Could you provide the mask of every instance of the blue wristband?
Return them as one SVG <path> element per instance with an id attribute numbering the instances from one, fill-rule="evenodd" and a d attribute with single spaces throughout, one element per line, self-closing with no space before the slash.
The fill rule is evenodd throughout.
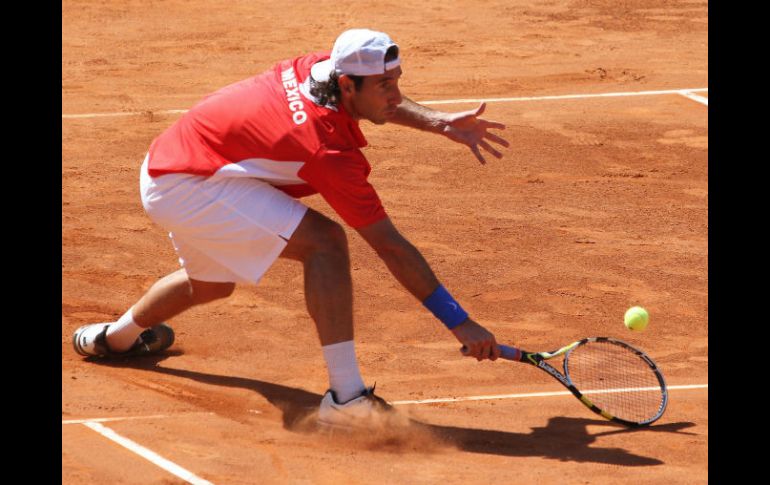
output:
<path id="1" fill-rule="evenodd" d="M 423 301 L 423 305 L 427 308 L 449 329 L 453 329 L 462 323 L 468 318 L 468 314 L 463 309 L 448 292 L 443 285 L 440 285 L 432 294 Z"/>

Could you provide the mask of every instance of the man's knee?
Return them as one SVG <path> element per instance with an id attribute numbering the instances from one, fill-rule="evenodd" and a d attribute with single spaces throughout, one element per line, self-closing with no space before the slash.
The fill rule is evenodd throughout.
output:
<path id="1" fill-rule="evenodd" d="M 207 282 L 190 279 L 192 298 L 195 304 L 201 304 L 229 297 L 233 292 L 235 288 L 235 283 L 227 282 Z"/>
<path id="2" fill-rule="evenodd" d="M 347 255 L 348 251 L 348 244 L 346 232 L 342 226 L 333 221 L 329 220 L 328 223 L 323 225 L 319 230 L 315 239 L 314 249 L 316 253 L 327 254 L 338 254 Z"/>
<path id="3" fill-rule="evenodd" d="M 334 256 L 348 258 L 348 247 L 347 236 L 343 227 L 334 221 L 310 209 L 290 239 L 281 257 L 305 261 L 320 255 Z"/>

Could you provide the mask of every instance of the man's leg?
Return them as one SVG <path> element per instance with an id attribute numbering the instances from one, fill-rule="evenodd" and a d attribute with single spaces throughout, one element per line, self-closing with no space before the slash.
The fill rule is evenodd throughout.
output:
<path id="1" fill-rule="evenodd" d="M 234 291 L 235 283 L 205 282 L 189 278 L 185 270 L 180 269 L 156 282 L 139 301 L 115 322 L 93 325 L 81 332 L 80 337 L 85 337 L 86 341 L 93 342 L 106 325 L 109 325 L 106 334 L 106 344 L 112 352 L 125 352 L 133 346 L 140 334 L 148 328 L 155 326 L 173 317 L 194 306 L 229 296 Z"/>
<path id="2" fill-rule="evenodd" d="M 340 225 L 309 208 L 280 257 L 301 261 L 304 267 L 304 286 L 307 308 L 316 325 L 321 344 L 325 346 L 353 339 L 352 284 L 347 239 L 344 229 Z"/>
<path id="3" fill-rule="evenodd" d="M 133 317 L 138 326 L 145 328 L 153 326 L 172 318 L 193 306 L 206 303 L 230 296 L 234 290 L 236 283 L 224 282 L 208 282 L 190 279 L 183 268 L 168 275 L 156 282 L 132 308 Z"/>
<path id="4" fill-rule="evenodd" d="M 352 283 L 347 239 L 344 229 L 338 224 L 309 208 L 280 256 L 302 262 L 304 267 L 305 296 L 308 310 L 316 326 L 329 373 L 330 388 L 335 392 L 338 402 L 345 402 L 361 395 L 365 388 L 357 363 L 354 347 Z"/>

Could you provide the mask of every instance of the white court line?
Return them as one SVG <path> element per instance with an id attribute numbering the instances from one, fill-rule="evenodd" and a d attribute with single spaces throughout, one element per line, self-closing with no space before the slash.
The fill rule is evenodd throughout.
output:
<path id="1" fill-rule="evenodd" d="M 185 113 L 189 110 L 183 109 L 176 109 L 174 110 L 153 111 L 149 110 L 138 112 L 124 112 L 102 113 L 72 114 L 62 114 L 62 119 L 98 118 L 103 117 L 137 116 L 142 115 L 146 116 L 154 114 L 180 114 Z"/>
<path id="2" fill-rule="evenodd" d="M 118 434 L 111 429 L 95 422 L 87 422 L 83 425 L 88 427 L 98 433 L 148 460 L 159 467 L 189 483 L 195 485 L 214 485 L 213 483 L 206 480 L 170 461 L 164 458 L 152 451 L 138 444 L 133 441 Z"/>
<path id="3" fill-rule="evenodd" d="M 653 91 L 629 92 L 602 93 L 590 94 L 568 95 L 545 96 L 535 97 L 497 98 L 462 99 L 431 101 L 418 101 L 418 103 L 428 105 L 466 103 L 495 102 L 515 102 L 528 101 L 551 100 L 578 99 L 612 97 L 646 96 L 653 95 L 679 94 L 697 92 L 707 92 L 709 88 L 696 88 L 692 89 L 663 90 Z"/>
<path id="4" fill-rule="evenodd" d="M 215 485 L 148 449 L 104 426 L 99 422 L 139 419 L 161 418 L 172 417 L 168 415 L 127 417 L 119 418 L 97 418 L 86 420 L 63 420 L 61 424 L 82 424 L 87 427 L 139 455 L 161 468 L 193 485 Z M 506 399 L 556 396 L 573 395 L 568 391 L 561 391 L 557 392 L 547 392 L 516 394 L 494 395 L 428 399 L 422 400 L 412 400 L 392 401 L 391 405 L 419 404 Z M 630 390 L 641 391 L 654 390 L 658 388 L 629 388 L 625 389 L 597 390 L 589 390 L 582 393 L 586 394 L 621 392 Z M 707 389 L 709 384 L 700 384 L 696 385 L 685 385 L 667 386 L 668 390 Z M 195 414 L 214 414 L 212 413 L 191 413 Z"/>
<path id="5" fill-rule="evenodd" d="M 67 420 L 62 420 L 62 425 L 69 424 L 84 424 L 90 422 L 108 422 L 132 420 L 151 419 L 181 417 L 191 415 L 212 415 L 215 413 L 209 412 L 203 413 L 183 413 L 171 415 L 154 415 L 138 416 L 122 417 L 100 418 L 79 419 Z"/>
<path id="6" fill-rule="evenodd" d="M 685 93 L 703 92 L 707 92 L 709 88 L 695 88 L 691 89 L 661 90 L 656 91 L 624 92 L 587 94 L 564 95 L 531 97 L 486 98 L 472 99 L 463 99 L 424 101 L 416 101 L 424 105 L 432 105 L 466 103 L 495 102 L 515 102 L 549 100 L 582 99 L 590 98 L 613 97 L 641 96 L 675 94 L 688 95 Z M 175 109 L 171 110 L 132 112 L 96 113 L 76 114 L 62 114 L 62 119 L 80 119 L 110 117 L 133 116 L 159 114 L 179 114 L 187 112 L 188 110 Z"/>
<path id="7" fill-rule="evenodd" d="M 696 95 L 691 92 L 687 91 L 684 91 L 678 94 L 688 98 L 705 105 L 708 106 L 708 98 Z"/>
<path id="8" fill-rule="evenodd" d="M 392 405 L 421 404 L 455 402 L 506 399 L 528 398 L 535 397 L 568 396 L 573 394 L 568 391 L 559 391 L 557 392 L 547 392 L 516 394 L 492 395 L 471 396 L 448 398 L 440 398 L 420 400 L 407 400 L 390 402 Z M 689 385 L 667 386 L 667 390 L 701 389 L 708 388 L 708 384 L 701 384 L 699 385 Z M 592 390 L 584 391 L 583 394 L 590 394 L 614 392 L 621 392 L 627 389 L 617 389 L 613 390 Z M 635 390 L 648 390 L 651 388 L 640 388 Z"/>
<path id="9" fill-rule="evenodd" d="M 419 400 L 409 400 L 393 401 L 389 404 L 396 405 L 438 403 L 505 399 L 513 399 L 538 397 L 571 396 L 571 392 L 567 391 L 557 391 L 555 392 L 544 392 L 512 394 L 470 396 L 462 397 L 442 398 L 438 398 Z M 140 419 L 163 418 L 178 417 L 183 415 L 178 414 L 176 415 L 163 415 L 107 418 L 97 418 L 77 420 L 63 420 L 61 424 L 83 424 L 101 422 Z M 668 390 L 708 389 L 708 384 L 696 384 L 694 385 L 679 385 L 667 386 Z M 631 389 L 612 389 L 610 390 L 592 390 L 584 391 L 583 394 L 609 393 L 626 391 Z M 654 390 L 658 388 L 636 388 L 632 390 L 642 391 L 647 390 Z M 206 414 L 211 415 L 215 413 L 185 413 L 188 414 Z"/>

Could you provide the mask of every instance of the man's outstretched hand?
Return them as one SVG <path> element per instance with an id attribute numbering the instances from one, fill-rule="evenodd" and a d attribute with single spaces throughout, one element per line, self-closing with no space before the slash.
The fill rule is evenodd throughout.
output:
<path id="1" fill-rule="evenodd" d="M 482 148 L 497 158 L 502 158 L 502 154 L 490 144 L 487 140 L 494 142 L 504 147 L 509 147 L 509 142 L 501 137 L 487 130 L 491 129 L 505 129 L 505 125 L 501 123 L 478 118 L 485 111 L 486 103 L 482 102 L 477 109 L 463 112 L 448 114 L 444 121 L 443 134 L 452 140 L 468 146 L 481 164 L 487 163 L 479 148 Z"/>

